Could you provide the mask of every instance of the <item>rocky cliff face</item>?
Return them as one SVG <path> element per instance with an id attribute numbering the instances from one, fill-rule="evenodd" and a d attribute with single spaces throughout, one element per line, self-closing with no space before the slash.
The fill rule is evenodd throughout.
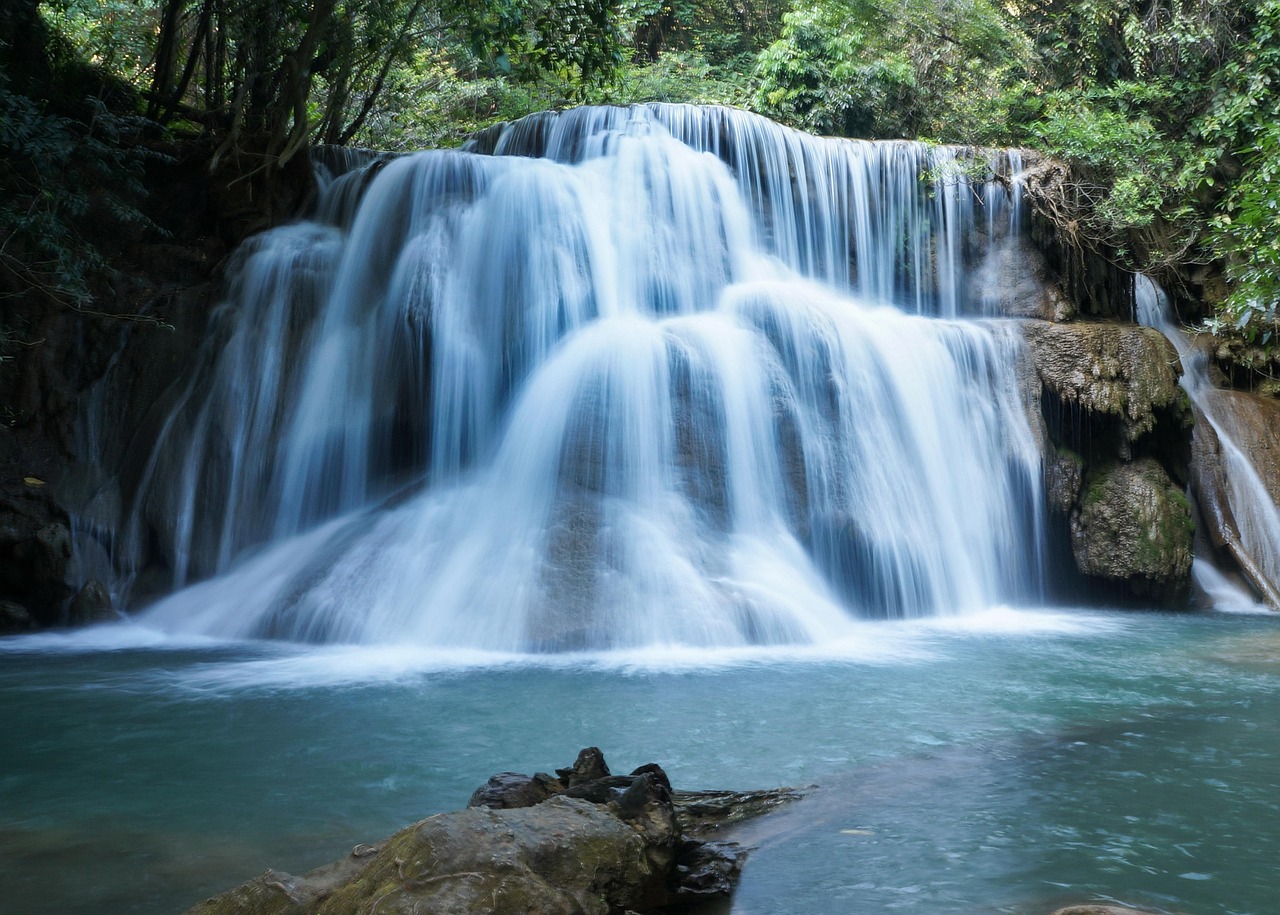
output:
<path id="1" fill-rule="evenodd" d="M 1188 401 L 1178 384 L 1179 364 L 1176 351 L 1157 330 L 1125 324 L 1026 322 L 1021 326 L 1031 367 L 1022 373 L 1028 401 L 1041 407 L 1034 420 L 1040 427 L 1046 450 L 1046 492 L 1058 529 L 1058 538 L 1078 573 L 1101 594 L 1114 598 L 1176 603 L 1187 592 L 1191 563 L 1193 526 L 1190 504 L 1182 492 L 1186 479 L 1192 418 Z"/>
<path id="2" fill-rule="evenodd" d="M 7 300 L 0 321 L 0 632 L 94 621 L 112 613 L 100 582 L 119 510 L 120 493 L 113 479 L 130 441 L 146 434 L 145 417 L 170 383 L 187 366 L 201 335 L 214 294 L 214 275 L 228 244 L 211 232 L 206 182 L 199 162 L 153 163 L 147 178 L 152 192 L 142 209 L 170 235 L 123 237 L 114 228 L 93 243 L 111 258 L 115 272 L 95 278 L 94 300 L 77 306 L 46 290 L 8 289 L 0 279 L 0 292 Z M 73 518 L 81 518 L 92 536 L 77 538 L 85 555 L 72 555 Z M 96 407 L 105 436 L 97 439 L 85 425 L 85 416 Z M 110 372 L 117 382 L 103 389 L 97 383 Z"/>

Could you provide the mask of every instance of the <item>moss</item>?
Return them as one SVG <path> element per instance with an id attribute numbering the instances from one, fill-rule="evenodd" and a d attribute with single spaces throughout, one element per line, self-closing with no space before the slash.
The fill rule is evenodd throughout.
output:
<path id="1" fill-rule="evenodd" d="M 1190 502 L 1156 461 L 1146 458 L 1130 463 L 1111 463 L 1092 470 L 1083 487 L 1080 510 L 1073 516 L 1071 526 L 1073 551 L 1079 570 L 1086 575 L 1130 583 L 1136 590 L 1146 589 L 1148 583 L 1176 588 L 1185 582 L 1191 567 L 1193 525 Z"/>

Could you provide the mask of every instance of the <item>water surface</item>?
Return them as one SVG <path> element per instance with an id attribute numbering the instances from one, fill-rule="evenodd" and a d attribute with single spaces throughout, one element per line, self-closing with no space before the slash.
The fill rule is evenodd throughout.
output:
<path id="1" fill-rule="evenodd" d="M 686 789 L 818 785 L 808 800 L 749 827 L 744 837 L 759 846 L 746 870 L 734 912 L 1046 912 L 1068 900 L 1111 899 L 1174 913 L 1274 912 L 1280 760 L 1280 627 L 1271 616 L 992 611 L 961 619 L 866 624 L 846 643 L 825 648 L 691 652 L 676 649 L 549 658 L 253 643 L 175 643 L 124 627 L 0 641 L 0 709 L 7 726 L 0 771 L 0 889 L 7 911 L 31 913 L 172 912 L 273 867 L 298 874 L 425 815 L 456 808 L 495 770 L 533 771 L 567 764 L 582 745 L 600 745 L 616 771 L 657 760 Z"/>

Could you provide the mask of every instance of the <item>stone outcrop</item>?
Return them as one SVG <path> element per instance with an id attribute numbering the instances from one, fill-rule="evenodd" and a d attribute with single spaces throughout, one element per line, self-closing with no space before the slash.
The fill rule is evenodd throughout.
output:
<path id="1" fill-rule="evenodd" d="M 1151 328 L 1113 323 L 1051 323 L 1029 319 L 1021 324 L 1029 364 L 1019 372 L 1034 421 L 1044 440 L 1046 497 L 1063 555 L 1056 562 L 1072 564 L 1078 573 L 1077 589 L 1101 587 L 1109 598 L 1133 598 L 1147 603 L 1180 598 L 1189 584 L 1193 527 L 1190 504 L 1181 491 L 1186 480 L 1192 419 L 1189 402 L 1177 382 L 1180 366 L 1177 352 L 1163 335 Z"/>
<path id="2" fill-rule="evenodd" d="M 1062 404 L 1097 417 L 1115 418 L 1123 435 L 1117 443 L 1123 453 L 1129 445 L 1155 428 L 1160 410 L 1175 409 L 1185 398 L 1178 384 L 1179 360 L 1176 350 L 1162 334 L 1152 328 L 1106 323 L 1080 323 L 1058 324 L 1029 320 L 1022 328 L 1042 385 Z"/>
<path id="3" fill-rule="evenodd" d="M 674 793 L 662 768 L 650 763 L 625 776 L 612 776 L 598 748 L 583 749 L 574 765 L 555 775 L 499 773 L 475 792 L 467 809 L 426 818 L 377 843 L 357 846 L 347 858 L 298 877 L 274 870 L 192 908 L 188 915 L 338 913 L 375 910 L 386 915 L 428 912 L 567 915 L 638 915 L 727 896 L 739 875 L 744 852 L 732 843 L 705 841 L 704 837 L 744 816 L 758 814 L 799 796 L 794 791 Z"/>

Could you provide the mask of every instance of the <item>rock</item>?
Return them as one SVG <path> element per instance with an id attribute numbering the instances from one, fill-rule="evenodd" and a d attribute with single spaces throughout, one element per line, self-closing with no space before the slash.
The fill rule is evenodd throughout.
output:
<path id="1" fill-rule="evenodd" d="M 1005 240 L 1002 245 L 998 240 L 989 253 L 983 266 L 971 275 L 967 297 L 988 305 L 994 312 L 1011 317 L 1036 318 L 1051 321 L 1066 321 L 1074 317 L 1076 310 L 1049 269 L 1044 254 L 1026 239 Z"/>
<path id="2" fill-rule="evenodd" d="M 572 767 L 565 769 L 557 769 L 556 772 L 566 787 L 573 787 L 582 783 L 608 777 L 610 773 L 601 751 L 595 747 L 589 747 L 581 750 Z"/>
<path id="3" fill-rule="evenodd" d="M 1280 610 L 1280 548 L 1265 531 L 1265 516 L 1257 496 L 1236 489 L 1244 480 L 1232 479 L 1231 465 L 1214 424 L 1199 414 L 1193 437 L 1190 467 L 1191 485 L 1205 523 L 1209 543 L 1232 558 L 1248 582 L 1269 605 Z M 1273 504 L 1280 504 L 1280 403 L 1238 391 L 1214 390 L 1203 395 L 1214 417 L 1257 474 Z"/>
<path id="4" fill-rule="evenodd" d="M 1051 454 L 1046 457 L 1045 474 L 1046 497 L 1050 508 L 1054 511 L 1064 514 L 1069 513 L 1076 504 L 1081 490 L 1084 468 L 1083 461 L 1080 456 L 1065 450 L 1053 449 Z"/>
<path id="5" fill-rule="evenodd" d="M 1098 578 L 1126 582 L 1136 595 L 1164 595 L 1184 586 L 1191 570 L 1193 526 L 1190 503 L 1157 462 L 1147 457 L 1129 464 L 1118 463 L 1089 474 L 1079 509 L 1072 514 L 1070 526 L 1072 551 L 1080 572 Z"/>
<path id="6" fill-rule="evenodd" d="M 626 776 L 612 776 L 598 748 L 588 748 L 557 778 L 540 773 L 532 777 L 500 772 L 474 793 L 472 801 L 496 801 L 421 820 L 378 844 L 357 846 L 347 858 L 299 877 L 270 869 L 257 878 L 192 908 L 187 915 L 224 915 L 228 913 L 341 915 L 374 910 L 385 915 L 431 912 L 506 915 L 613 915 L 655 913 L 670 906 L 727 897 L 741 869 L 745 851 L 733 843 L 708 843 L 682 833 L 682 807 L 674 801 L 665 772 L 652 763 Z M 768 809 L 800 795 L 786 789 L 776 792 L 694 792 L 730 820 Z M 568 795 L 572 790 L 607 794 L 604 804 Z M 752 805 L 759 795 L 769 795 L 771 802 Z"/>
<path id="7" fill-rule="evenodd" d="M 781 788 L 772 790 L 739 792 L 725 791 L 672 791 L 672 798 L 683 833 L 698 838 L 705 838 L 743 821 L 763 815 L 799 799 L 803 795 L 794 789 Z"/>
<path id="8" fill-rule="evenodd" d="M 1097 318 L 1126 320 L 1133 318 L 1133 274 L 1117 265 L 1123 259 L 1115 249 L 1107 246 L 1082 245 L 1077 224 L 1063 215 L 1073 208 L 1072 200 L 1079 180 L 1065 162 L 1051 159 L 1039 159 L 1028 163 L 1021 176 L 1026 199 L 1030 206 L 1029 234 L 1032 244 L 1041 252 L 1065 297 L 1079 313 Z"/>
<path id="9" fill-rule="evenodd" d="M 214 915 L 218 913 L 349 913 L 374 909 L 383 915 L 422 912 L 571 915 L 603 915 L 651 905 L 665 897 L 665 875 L 652 872 L 644 852 L 644 840 L 630 827 L 599 806 L 580 799 L 557 797 L 532 807 L 513 810 L 474 808 L 424 819 L 387 839 L 375 853 L 297 877 L 273 871 L 190 910 L 191 915 Z"/>
<path id="10" fill-rule="evenodd" d="M 106 587 L 100 581 L 92 580 L 85 584 L 72 599 L 69 610 L 71 625 L 86 625 L 113 620 L 117 618 L 110 595 Z"/>
<path id="11" fill-rule="evenodd" d="M 538 773 L 532 776 L 517 773 L 503 772 L 490 777 L 486 784 L 475 790 L 466 807 L 487 807 L 495 809 L 509 809 L 529 807 L 548 799 L 563 789 L 555 779 L 544 773 Z"/>
<path id="12" fill-rule="evenodd" d="M 1058 582 L 1072 599 L 1082 597 L 1100 581 L 1119 586 L 1122 597 L 1178 599 L 1188 592 L 1193 519 L 1179 483 L 1186 478 L 1192 423 L 1189 401 L 1178 384 L 1179 359 L 1170 341 L 1151 328 L 1115 323 L 1052 324 L 1030 319 L 1020 323 L 1030 369 L 1019 367 L 1018 377 L 1028 403 L 1036 405 L 1032 425 L 1043 441 L 1045 500 L 1051 512 L 1050 542 L 1063 544 L 1060 566 L 1069 554 L 1080 576 Z"/>
<path id="13" fill-rule="evenodd" d="M 0 602 L 0 635 L 25 631 L 35 628 L 36 622 L 28 610 L 20 604 L 6 600 Z"/>
<path id="14" fill-rule="evenodd" d="M 733 843 L 691 842 L 682 844 L 677 851 L 676 866 L 679 881 L 676 896 L 678 902 L 690 904 L 710 899 L 729 897 L 739 877 L 745 858 L 741 848 Z"/>
<path id="15" fill-rule="evenodd" d="M 1159 410 L 1170 409 L 1180 413 L 1185 410 L 1178 378 L 1181 369 L 1177 352 L 1164 336 L 1152 328 L 1108 323 L 1054 324 L 1029 319 L 1021 326 L 1042 386 L 1063 404 L 1076 407 L 1088 413 L 1118 418 L 1124 433 L 1121 457 L 1129 457 L 1127 446 L 1155 428 Z"/>
<path id="16" fill-rule="evenodd" d="M 1272 501 L 1280 505 L 1280 401 L 1234 390 L 1213 390 L 1204 394 L 1215 417 L 1235 444 L 1243 453 L 1256 470 Z"/>
<path id="17" fill-rule="evenodd" d="M 1157 915 L 1157 913 L 1125 907 L 1105 905 L 1084 904 L 1086 905 L 1074 905 L 1056 910 L 1050 915 Z"/>
<path id="18" fill-rule="evenodd" d="M 20 514 L 28 508 L 13 502 L 0 509 L 0 599 L 9 600 L 26 608 L 38 625 L 56 624 L 62 604 L 73 593 L 67 582 L 68 565 L 71 555 L 71 537 L 66 525 L 60 521 L 49 521 L 34 509 L 30 515 Z M 32 520 L 44 521 L 39 528 L 33 528 Z"/>

